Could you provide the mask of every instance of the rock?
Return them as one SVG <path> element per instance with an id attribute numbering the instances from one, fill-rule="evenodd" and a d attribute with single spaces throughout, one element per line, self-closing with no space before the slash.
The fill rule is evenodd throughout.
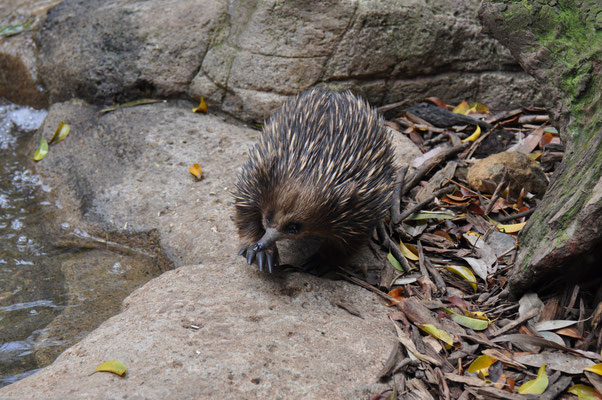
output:
<path id="1" fill-rule="evenodd" d="M 418 101 L 428 95 L 440 97 L 453 104 L 467 98 L 477 99 L 495 108 L 541 103 L 539 89 L 532 79 L 521 71 L 502 46 L 482 34 L 475 18 L 476 0 L 431 2 L 416 0 L 402 4 L 394 0 L 378 2 L 296 1 L 208 1 L 201 7 L 193 0 L 171 1 L 167 7 L 164 0 L 134 1 L 66 0 L 51 9 L 35 30 L 35 43 L 21 56 L 22 39 L 8 38 L 0 48 L 0 59 L 14 71 L 24 70 L 19 63 L 26 65 L 26 74 L 18 77 L 32 91 L 14 99 L 32 104 L 42 95 L 44 105 L 79 97 L 93 104 L 119 103 L 143 97 L 165 98 L 206 97 L 214 109 L 221 109 L 240 118 L 261 121 L 287 96 L 317 85 L 339 90 L 350 89 L 362 95 L 375 105 L 403 100 Z M 37 63 L 30 61 L 37 53 Z"/>
<path id="2" fill-rule="evenodd" d="M 602 217 L 602 115 L 601 107 L 602 77 L 600 73 L 602 41 L 600 30 L 600 4 L 595 2 L 544 1 L 540 2 L 511 3 L 497 0 L 488 0 L 481 3 L 479 16 L 488 32 L 508 47 L 521 66 L 540 83 L 549 107 L 554 126 L 558 127 L 565 149 L 565 156 L 540 204 L 519 236 L 521 246 L 510 284 L 511 294 L 518 296 L 531 287 L 539 287 L 551 277 L 565 286 L 566 278 L 580 277 L 588 282 L 587 274 L 598 276 L 602 237 L 601 225 Z"/>
<path id="3" fill-rule="evenodd" d="M 373 294 L 348 283 L 278 270 L 273 274 L 260 273 L 237 255 L 238 239 L 233 222 L 230 189 L 250 147 L 260 134 L 224 115 L 192 114 L 193 103 L 178 101 L 125 108 L 106 113 L 80 100 L 54 104 L 38 133 L 49 139 L 62 119 L 72 126 L 68 138 L 50 146 L 49 154 L 34 167 L 52 189 L 53 202 L 58 201 L 73 230 L 81 226 L 104 238 L 105 233 L 114 241 L 153 233 L 164 256 L 177 266 L 195 263 L 163 274 L 132 294 L 124 303 L 124 311 L 106 322 L 40 372 L 0 390 L 0 398 L 39 398 L 41 393 L 50 398 L 146 397 L 156 398 L 194 398 L 233 394 L 246 398 L 360 398 L 379 392 L 385 386 L 374 384 L 375 377 L 389 353 L 394 336 L 383 305 Z M 129 367 L 125 380 L 105 373 L 88 376 L 102 361 L 119 359 Z M 85 286 L 86 269 L 77 268 L 77 261 L 68 269 L 67 284 L 74 287 Z M 198 182 L 187 170 L 194 162 L 202 166 L 204 178 Z M 348 303 L 361 312 L 362 318 L 355 317 L 336 305 Z M 71 321 L 72 315 L 59 316 L 51 327 L 58 329 Z M 375 260 L 366 258 L 367 250 L 353 261 L 363 268 Z M 408 155 L 417 150 L 406 143 Z M 136 250 L 136 243 L 124 242 Z"/>
<path id="4" fill-rule="evenodd" d="M 492 194 L 504 175 L 504 171 L 507 170 L 510 188 L 510 193 L 515 199 L 523 188 L 527 191 L 541 197 L 545 192 L 548 184 L 548 180 L 539 164 L 532 160 L 524 154 L 519 152 L 501 152 L 477 161 L 468 169 L 467 180 L 471 187 L 482 192 Z"/>
<path id="5" fill-rule="evenodd" d="M 225 398 L 232 397 L 250 399 L 283 398 L 318 398 L 323 399 L 364 398 L 383 390 L 386 385 L 374 385 L 378 371 L 386 360 L 395 337 L 384 307 L 374 294 L 345 282 L 326 280 L 303 274 L 264 274 L 235 261 L 232 255 L 229 262 L 186 266 L 167 272 L 133 293 L 125 300 L 123 312 L 109 319 L 79 343 L 66 351 L 50 366 L 33 375 L 0 390 L 1 399 L 20 399 L 59 398 L 63 399 L 106 398 L 118 399 L 133 398 L 167 399 Z M 108 373 L 91 374 L 101 362 L 119 359 L 129 370 L 124 378 Z M 347 303 L 359 310 L 362 317 L 355 317 L 336 304 Z M 236 247 L 227 242 L 225 249 L 233 255 Z"/>

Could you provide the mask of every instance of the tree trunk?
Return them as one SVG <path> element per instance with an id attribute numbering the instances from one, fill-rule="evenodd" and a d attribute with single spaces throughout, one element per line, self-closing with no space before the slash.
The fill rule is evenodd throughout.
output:
<path id="1" fill-rule="evenodd" d="M 574 262 L 588 260 L 587 255 L 602 254 L 602 125 L 601 95 L 602 91 L 601 62 L 602 44 L 602 7 L 599 0 L 546 0 L 534 1 L 522 0 L 492 1 L 484 0 L 479 10 L 479 15 L 485 30 L 508 48 L 524 69 L 538 80 L 548 101 L 553 120 L 558 128 L 565 147 L 565 156 L 542 201 L 519 237 L 519 254 L 510 283 L 511 294 L 517 295 L 536 285 L 541 287 L 548 279 L 579 275 L 587 268 L 591 273 L 595 267 L 600 271 L 600 259 L 588 262 Z"/>

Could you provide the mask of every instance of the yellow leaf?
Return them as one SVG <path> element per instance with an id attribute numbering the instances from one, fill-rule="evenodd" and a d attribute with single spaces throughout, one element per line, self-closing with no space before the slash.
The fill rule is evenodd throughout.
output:
<path id="1" fill-rule="evenodd" d="M 192 175 L 196 177 L 197 180 L 200 180 L 202 177 L 202 170 L 200 166 L 200 165 L 195 163 L 193 166 L 189 167 L 189 171 Z"/>
<path id="2" fill-rule="evenodd" d="M 464 266 L 452 265 L 450 266 L 446 266 L 445 268 L 450 271 L 461 277 L 470 283 L 476 293 L 477 290 L 476 279 L 472 271 L 468 268 Z"/>
<path id="3" fill-rule="evenodd" d="M 54 134 L 48 143 L 48 144 L 52 144 L 56 139 L 56 143 L 57 143 L 63 140 L 70 132 L 70 126 L 64 123 L 64 121 L 61 121 L 58 126 Z"/>
<path id="4" fill-rule="evenodd" d="M 35 152 L 33 157 L 31 158 L 35 161 L 39 161 L 41 160 L 47 155 L 48 151 L 48 144 L 46 140 L 42 137 L 41 140 L 40 145 L 36 151 Z"/>
<path id="5" fill-rule="evenodd" d="M 538 372 L 536 379 L 527 382 L 520 386 L 518 390 L 518 394 L 542 394 L 548 386 L 548 378 L 545 369 L 546 363 L 543 363 Z"/>
<path id="6" fill-rule="evenodd" d="M 207 114 L 208 108 L 205 101 L 203 97 L 201 97 L 199 106 L 195 108 L 194 107 L 192 111 L 195 113 L 198 113 L 199 111 Z"/>
<path id="7" fill-rule="evenodd" d="M 464 115 L 468 112 L 470 108 L 468 103 L 466 101 L 462 101 L 460 104 L 453 109 L 453 113 L 456 113 Z"/>
<path id="8" fill-rule="evenodd" d="M 452 320 L 461 325 L 472 329 L 478 331 L 487 329 L 489 325 L 489 321 L 481 319 L 476 318 L 472 318 L 456 313 L 452 313 Z"/>
<path id="9" fill-rule="evenodd" d="M 516 233 L 520 231 L 526 224 L 526 222 L 521 222 L 523 223 L 511 224 L 495 224 L 497 230 L 503 233 Z"/>
<path id="10" fill-rule="evenodd" d="M 465 311 L 466 316 L 473 318 L 475 318 L 488 321 L 491 322 L 485 312 L 479 311 Z"/>
<path id="11" fill-rule="evenodd" d="M 110 360 L 112 361 L 108 361 L 104 362 L 98 366 L 95 372 L 109 372 L 122 376 L 126 373 L 127 369 L 125 365 L 121 362 L 116 360 Z"/>
<path id="12" fill-rule="evenodd" d="M 597 363 L 599 364 L 596 364 L 586 368 L 584 368 L 584 371 L 588 371 L 602 376 L 602 363 Z"/>
<path id="13" fill-rule="evenodd" d="M 581 384 L 575 384 L 568 389 L 568 392 L 578 396 L 579 400 L 595 400 L 602 399 L 602 395 L 593 387 Z"/>
<path id="14" fill-rule="evenodd" d="M 415 247 L 411 245 L 407 245 L 407 247 L 401 240 L 400 242 L 400 249 L 403 255 L 408 259 L 413 261 L 417 261 L 420 259 L 417 255 L 417 251 Z"/>
<path id="15" fill-rule="evenodd" d="M 488 376 L 488 369 L 491 365 L 497 361 L 497 360 L 492 357 L 488 355 L 481 355 L 474 360 L 470 365 L 467 370 L 467 372 L 472 373 L 477 372 L 481 372 L 483 376 Z"/>
<path id="16" fill-rule="evenodd" d="M 453 337 L 448 333 L 438 328 L 431 324 L 417 324 L 418 327 L 432 336 L 440 340 L 449 345 L 453 345 Z"/>
<path id="17" fill-rule="evenodd" d="M 475 113 L 481 113 L 485 114 L 489 112 L 489 111 L 488 107 L 480 103 L 476 102 L 472 102 L 471 104 L 470 102 L 470 111 L 474 112 Z"/>
<path id="18" fill-rule="evenodd" d="M 390 251 L 387 257 L 389 261 L 393 266 L 396 269 L 402 272 L 405 272 L 400 263 L 392 254 Z"/>
<path id="19" fill-rule="evenodd" d="M 462 143 L 469 142 L 473 142 L 475 141 L 479 138 L 481 134 L 481 130 L 480 126 L 477 125 L 477 126 L 473 134 L 466 138 L 461 141 Z"/>

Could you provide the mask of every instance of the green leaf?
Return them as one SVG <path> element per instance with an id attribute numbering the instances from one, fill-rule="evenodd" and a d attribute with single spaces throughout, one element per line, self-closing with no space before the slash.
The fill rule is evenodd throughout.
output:
<path id="1" fill-rule="evenodd" d="M 392 254 L 390 251 L 387 257 L 389 261 L 393 266 L 393 267 L 401 272 L 405 272 L 400 263 Z"/>
<path id="2" fill-rule="evenodd" d="M 41 140 L 40 145 L 36 151 L 35 152 L 33 157 L 31 158 L 35 161 L 39 161 L 41 160 L 47 155 L 48 151 L 48 143 L 42 136 Z"/>
<path id="3" fill-rule="evenodd" d="M 151 104 L 161 102 L 164 100 L 148 99 L 137 99 L 139 100 L 135 100 L 121 104 L 113 106 L 100 110 L 101 113 L 105 113 L 113 111 L 122 108 L 132 107 L 142 105 Z"/>
<path id="4" fill-rule="evenodd" d="M 465 327 L 470 328 L 476 331 L 485 330 L 489 325 L 489 321 L 481 319 L 473 318 L 462 315 L 456 313 L 452 313 L 451 318 L 457 323 Z"/>
<path id="5" fill-rule="evenodd" d="M 520 386 L 518 393 L 521 394 L 541 394 L 545 391 L 547 387 L 549 382 L 548 377 L 545 370 L 546 363 L 543 363 L 539 369 L 536 379 L 527 382 Z"/>
<path id="6" fill-rule="evenodd" d="M 13 36 L 25 31 L 31 30 L 31 25 L 34 19 L 28 19 L 22 23 L 10 25 L 10 24 L 0 26 L 0 37 L 6 37 Z"/>
<path id="7" fill-rule="evenodd" d="M 602 396 L 594 387 L 581 384 L 575 384 L 568 389 L 568 392 L 577 396 L 579 400 L 598 400 L 602 398 Z"/>
<path id="8" fill-rule="evenodd" d="M 405 219 L 405 221 L 412 220 L 422 220 L 435 219 L 444 220 L 455 219 L 460 216 L 450 212 L 440 211 L 423 211 L 412 214 Z"/>

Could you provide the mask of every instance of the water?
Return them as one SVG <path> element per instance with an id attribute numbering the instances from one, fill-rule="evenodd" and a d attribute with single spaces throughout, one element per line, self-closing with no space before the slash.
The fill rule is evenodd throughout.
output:
<path id="1" fill-rule="evenodd" d="M 121 300 L 137 287 L 161 272 L 162 258 L 120 243 L 112 243 L 89 234 L 83 228 L 61 220 L 61 205 L 52 199 L 52 188 L 44 184 L 32 169 L 34 164 L 29 160 L 35 150 L 31 143 L 40 143 L 36 131 L 43 121 L 47 112 L 0 102 L 0 387 L 10 384 L 31 374 L 40 368 L 51 363 L 63 350 L 79 340 L 103 321 L 118 312 Z"/>

